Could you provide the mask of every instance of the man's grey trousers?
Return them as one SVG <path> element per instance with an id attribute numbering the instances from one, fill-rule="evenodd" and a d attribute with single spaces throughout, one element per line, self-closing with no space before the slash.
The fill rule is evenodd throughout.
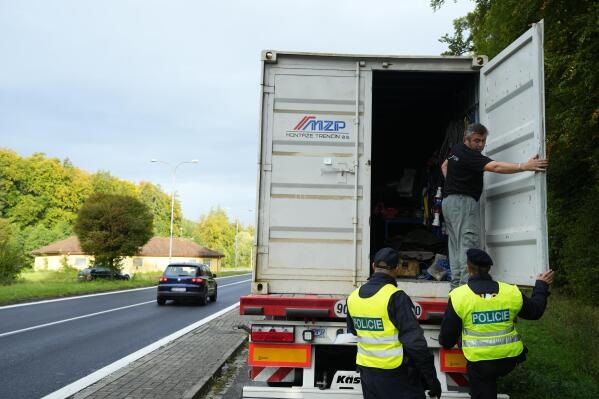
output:
<path id="1" fill-rule="evenodd" d="M 479 202 L 472 197 L 467 195 L 452 194 L 443 199 L 442 205 L 442 209 L 449 241 L 448 246 L 449 261 L 451 269 L 451 289 L 467 283 L 468 277 L 466 251 L 471 248 L 480 248 L 480 211 Z"/>

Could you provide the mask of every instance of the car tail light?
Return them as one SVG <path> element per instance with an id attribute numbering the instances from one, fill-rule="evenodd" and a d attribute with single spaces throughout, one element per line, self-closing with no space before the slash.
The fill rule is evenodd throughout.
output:
<path id="1" fill-rule="evenodd" d="M 159 282 L 161 283 L 165 283 L 169 280 L 167 278 L 163 276 L 164 277 L 160 277 Z"/>
<path id="2" fill-rule="evenodd" d="M 294 335 L 294 326 L 285 326 L 263 325 L 252 325 L 251 330 L 251 338 L 252 342 L 295 342 Z"/>
<path id="3" fill-rule="evenodd" d="M 192 278 L 191 282 L 194 284 L 200 284 L 204 281 L 202 280 L 204 279 L 195 277 L 193 278 Z"/>

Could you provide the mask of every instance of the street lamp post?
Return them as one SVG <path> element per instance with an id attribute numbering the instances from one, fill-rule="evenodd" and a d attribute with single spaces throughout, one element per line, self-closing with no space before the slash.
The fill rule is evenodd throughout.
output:
<path id="1" fill-rule="evenodd" d="M 175 190 L 175 180 L 176 172 L 179 166 L 183 164 L 190 163 L 197 163 L 200 161 L 194 158 L 193 160 L 180 162 L 174 166 L 171 172 L 172 187 L 171 200 L 170 223 L 169 249 L 169 265 L 171 262 L 172 255 L 173 237 L 174 208 Z M 151 159 L 150 163 L 162 163 L 168 165 L 169 167 L 172 166 L 170 163 L 163 161 L 155 159 Z"/>

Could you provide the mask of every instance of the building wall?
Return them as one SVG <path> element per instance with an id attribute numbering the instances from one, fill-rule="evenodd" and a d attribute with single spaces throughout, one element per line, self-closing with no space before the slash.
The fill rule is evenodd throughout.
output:
<path id="1" fill-rule="evenodd" d="M 63 265 L 65 261 L 68 266 L 81 270 L 87 267 L 91 264 L 93 257 L 86 255 L 54 255 L 50 256 L 36 256 L 34 260 L 34 270 L 59 270 Z"/>
<path id="2" fill-rule="evenodd" d="M 123 269 L 129 273 L 133 273 L 141 271 L 163 271 L 169 263 L 200 263 L 209 264 L 211 271 L 216 272 L 220 271 L 221 261 L 217 258 L 185 257 L 172 257 L 170 261 L 168 257 L 141 257 L 136 257 L 126 258 L 123 262 Z"/>
<path id="3" fill-rule="evenodd" d="M 69 266 L 80 270 L 91 266 L 94 257 L 87 255 L 53 255 L 51 256 L 36 256 L 34 262 L 34 270 L 59 270 L 65 261 Z M 122 263 L 122 271 L 131 275 L 137 272 L 144 272 L 163 271 L 169 263 L 169 257 L 146 257 L 137 256 L 125 258 Z M 211 270 L 216 273 L 220 271 L 221 265 L 220 259 L 216 258 L 184 257 L 173 257 L 170 263 L 180 262 L 199 263 L 204 263 L 209 265 Z"/>

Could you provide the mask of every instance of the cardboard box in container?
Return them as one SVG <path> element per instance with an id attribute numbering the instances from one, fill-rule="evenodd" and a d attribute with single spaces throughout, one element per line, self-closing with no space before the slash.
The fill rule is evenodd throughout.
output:
<path id="1" fill-rule="evenodd" d="M 420 272 L 419 261 L 410 259 L 410 260 L 400 260 L 399 272 L 398 276 L 403 277 L 416 277 Z"/>

